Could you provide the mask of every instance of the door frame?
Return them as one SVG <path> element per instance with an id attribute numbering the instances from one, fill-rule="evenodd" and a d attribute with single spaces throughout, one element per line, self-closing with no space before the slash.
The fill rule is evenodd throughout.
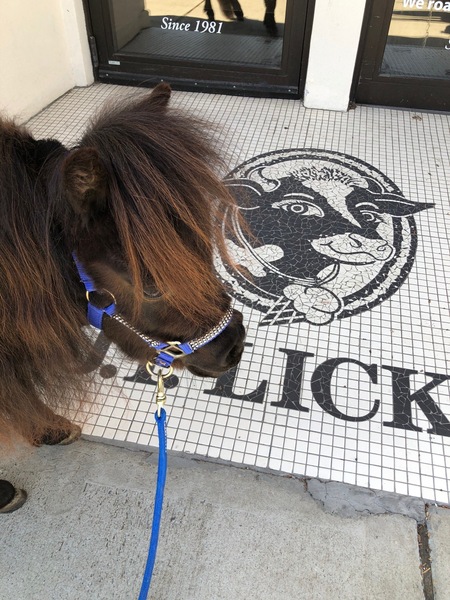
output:
<path id="1" fill-rule="evenodd" d="M 315 3 L 315 0 L 304 0 L 299 11 L 300 0 L 287 0 L 286 17 L 285 34 L 283 44 L 283 54 L 280 68 L 251 66 L 201 64 L 195 65 L 193 61 L 158 59 L 135 55 L 121 54 L 114 46 L 114 36 L 109 24 L 111 15 L 108 0 L 83 0 L 96 80 L 101 82 L 152 87 L 162 80 L 167 81 L 174 89 L 253 96 L 296 98 L 302 97 L 305 83 Z M 301 43 L 295 44 L 300 37 Z M 117 65 L 108 63 L 116 61 Z"/>
<path id="2" fill-rule="evenodd" d="M 367 0 L 366 8 L 363 23 L 360 43 L 357 56 L 351 94 L 353 101 L 360 104 L 375 104 L 379 105 L 442 111 L 450 111 L 450 82 L 442 79 L 425 79 L 410 77 L 388 77 L 379 74 L 380 70 L 394 6 L 395 0 Z"/>

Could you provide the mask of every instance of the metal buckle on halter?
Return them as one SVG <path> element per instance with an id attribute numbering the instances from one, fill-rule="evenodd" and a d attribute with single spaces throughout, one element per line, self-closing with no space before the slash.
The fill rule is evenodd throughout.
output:
<path id="1" fill-rule="evenodd" d="M 157 353 L 157 355 L 153 360 L 155 365 L 160 368 L 168 368 L 176 360 L 184 357 L 192 353 L 193 349 L 189 342 L 169 341 L 171 342 L 161 342 L 153 346 Z"/>
<path id="2" fill-rule="evenodd" d="M 164 343 L 168 344 L 160 350 L 174 359 L 181 358 L 188 355 L 188 352 L 186 352 L 180 347 L 182 343 L 179 341 L 169 341 Z"/>
<path id="3" fill-rule="evenodd" d="M 88 322 L 96 328 L 101 330 L 103 327 L 103 319 L 104 315 L 113 316 L 116 311 L 116 298 L 112 293 L 105 289 L 99 290 L 99 291 L 91 289 L 86 291 L 86 297 L 88 302 L 87 309 L 87 314 Z M 91 294 L 96 294 L 100 295 L 105 294 L 109 295 L 112 301 L 105 307 L 98 306 L 91 300 Z"/>
<path id="4" fill-rule="evenodd" d="M 93 304 L 93 303 L 91 299 L 91 294 L 95 294 L 102 295 L 102 294 L 109 295 L 111 299 L 111 303 L 106 306 L 110 306 L 112 304 L 116 304 L 117 302 L 115 297 L 113 293 L 103 288 L 99 290 L 86 290 L 86 297 L 87 301 L 95 306 L 95 308 L 100 308 Z"/>

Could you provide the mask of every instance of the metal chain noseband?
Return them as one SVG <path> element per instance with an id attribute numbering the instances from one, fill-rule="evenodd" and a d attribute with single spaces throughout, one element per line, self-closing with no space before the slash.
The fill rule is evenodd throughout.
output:
<path id="1" fill-rule="evenodd" d="M 211 341 L 221 333 L 229 324 L 233 315 L 233 309 L 230 307 L 216 326 L 215 326 L 205 334 L 194 339 L 188 342 L 183 343 L 178 341 L 163 342 L 152 339 L 142 333 L 130 324 L 121 316 L 117 314 L 110 315 L 112 318 L 126 327 L 134 333 L 150 347 L 156 350 L 164 349 L 168 354 L 172 352 L 175 358 L 189 354 L 197 350 Z"/>
<path id="2" fill-rule="evenodd" d="M 221 333 L 222 333 L 229 324 L 232 318 L 233 314 L 233 309 L 234 308 L 230 307 L 216 326 L 214 327 L 205 334 L 190 341 L 189 344 L 194 351 L 202 347 L 211 341 Z"/>

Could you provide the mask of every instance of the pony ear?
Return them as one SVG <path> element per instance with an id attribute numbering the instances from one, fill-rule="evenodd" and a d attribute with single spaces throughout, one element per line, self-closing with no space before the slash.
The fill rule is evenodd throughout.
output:
<path id="1" fill-rule="evenodd" d="M 162 82 L 155 87 L 152 91 L 150 95 L 147 99 L 148 102 L 151 107 L 157 109 L 164 110 L 167 108 L 171 94 L 171 88 L 169 84 Z"/>
<path id="2" fill-rule="evenodd" d="M 34 157 L 36 161 L 39 166 L 43 165 L 48 158 L 54 153 L 63 148 L 62 144 L 58 141 L 53 139 L 42 139 L 40 140 L 33 140 L 34 144 Z"/>
<path id="3" fill-rule="evenodd" d="M 106 171 L 97 152 L 94 148 L 85 148 L 81 147 L 71 151 L 64 161 L 63 168 L 64 187 L 70 202 L 75 213 L 81 217 L 83 224 L 87 225 L 96 214 L 104 212 L 106 208 L 106 204 L 107 176 Z"/>

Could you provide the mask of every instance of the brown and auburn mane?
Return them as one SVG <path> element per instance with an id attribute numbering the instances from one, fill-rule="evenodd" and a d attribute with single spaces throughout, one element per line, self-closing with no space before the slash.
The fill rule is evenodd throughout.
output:
<path id="1" fill-rule="evenodd" d="M 0 378 L 0 432 L 8 435 L 13 428 L 29 440 L 41 438 L 44 433 L 62 426 L 52 411 L 36 405 L 38 395 L 50 409 L 71 408 L 86 396 L 89 378 L 83 375 L 87 358 L 92 349 L 82 326 L 86 324 L 84 294 L 75 273 L 71 252 L 89 246 L 93 228 L 98 228 L 105 251 L 125 257 L 124 270 L 134 286 L 133 313 L 138 313 L 143 302 L 145 282 L 150 281 L 159 294 L 199 331 L 207 331 L 224 313 L 224 292 L 211 266 L 214 243 L 224 251 L 223 224 L 234 202 L 227 189 L 214 173 L 221 161 L 205 140 L 205 124 L 164 108 L 171 89 L 161 85 L 150 106 L 148 97 L 117 105 L 98 115 L 77 146 L 70 151 L 54 140 L 35 141 L 26 129 L 0 118 Z M 102 214 L 109 215 L 109 225 L 102 230 Z M 76 195 L 83 198 L 84 206 L 75 200 Z M 82 221 L 81 229 L 73 224 Z"/>
<path id="2" fill-rule="evenodd" d="M 80 326 L 84 323 L 79 308 L 75 303 L 61 263 L 60 250 L 61 239 L 53 239 L 52 230 L 57 210 L 56 195 L 48 186 L 48 177 L 63 155 L 65 149 L 54 143 L 53 156 L 43 163 L 30 135 L 10 122 L 0 121 L 0 308 L 0 375 L 1 379 L 0 400 L 0 434 L 9 434 L 11 429 L 16 429 L 28 439 L 40 434 L 48 425 L 46 415 L 37 411 L 34 403 L 36 388 L 50 407 L 59 407 L 62 393 L 70 407 L 70 400 L 79 397 L 78 375 L 86 340 Z"/>
<path id="3" fill-rule="evenodd" d="M 218 321 L 223 313 L 222 288 L 211 269 L 210 258 L 214 244 L 220 245 L 223 252 L 222 226 L 228 208 L 235 204 L 227 189 L 213 172 L 221 165 L 221 159 L 198 132 L 205 131 L 205 123 L 172 111 L 159 111 L 149 126 L 147 100 L 139 100 L 131 104 L 119 105 L 99 116 L 82 140 L 80 146 L 95 149 L 105 170 L 104 175 L 109 210 L 113 216 L 119 238 L 126 254 L 136 292 L 137 302 L 142 298 L 142 278 L 147 273 L 151 273 L 157 288 L 188 319 L 205 326 L 205 311 L 210 325 Z M 181 283 L 187 280 L 193 283 L 188 289 Z M 80 180 L 79 186 L 86 183 Z"/>

